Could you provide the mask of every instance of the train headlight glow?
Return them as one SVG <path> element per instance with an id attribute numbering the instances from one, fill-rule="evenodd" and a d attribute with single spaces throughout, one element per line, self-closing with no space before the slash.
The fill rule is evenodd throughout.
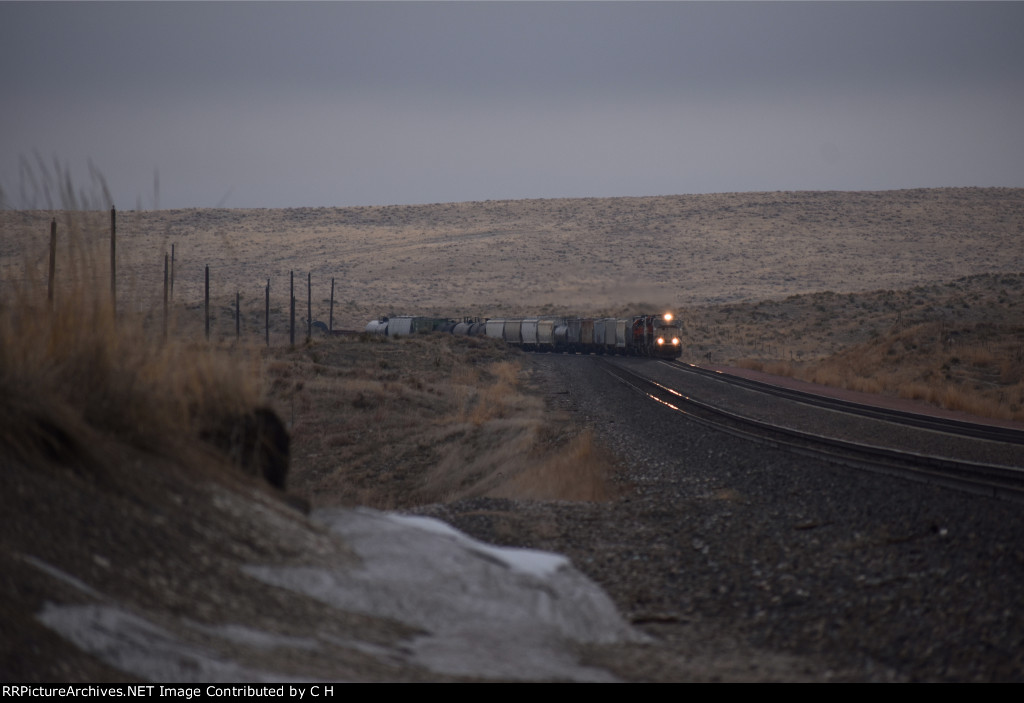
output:
<path id="1" fill-rule="evenodd" d="M 657 340 L 657 344 L 659 345 L 663 345 L 664 343 L 664 338 L 660 337 Z"/>
<path id="2" fill-rule="evenodd" d="M 671 313 L 667 312 L 666 312 L 663 317 L 665 321 L 665 322 L 669 322 L 673 319 L 673 315 Z"/>
<path id="3" fill-rule="evenodd" d="M 679 338 L 675 337 L 672 340 L 672 344 L 675 345 L 679 345 L 680 341 Z"/>

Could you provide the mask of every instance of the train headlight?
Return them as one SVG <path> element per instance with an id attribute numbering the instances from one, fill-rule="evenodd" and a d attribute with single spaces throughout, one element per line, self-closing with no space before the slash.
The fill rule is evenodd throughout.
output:
<path id="1" fill-rule="evenodd" d="M 679 338 L 675 337 L 672 340 L 672 345 L 678 345 L 681 343 L 680 342 Z"/>
<path id="2" fill-rule="evenodd" d="M 665 322 L 669 322 L 673 319 L 673 315 L 669 312 L 666 312 L 663 316 L 663 318 Z"/>
<path id="3" fill-rule="evenodd" d="M 659 345 L 663 345 L 664 343 L 664 338 L 660 337 L 657 340 L 657 344 Z"/>

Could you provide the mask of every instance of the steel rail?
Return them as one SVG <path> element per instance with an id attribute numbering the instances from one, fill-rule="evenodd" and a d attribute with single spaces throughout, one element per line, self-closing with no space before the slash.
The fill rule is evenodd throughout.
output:
<path id="1" fill-rule="evenodd" d="M 1024 468 L 951 459 L 828 437 L 742 416 L 695 399 L 602 358 L 604 371 L 632 389 L 702 425 L 739 437 L 799 454 L 874 472 L 957 489 L 973 493 L 1024 502 Z"/>
<path id="2" fill-rule="evenodd" d="M 714 371 L 676 360 L 659 362 L 675 369 L 731 385 L 748 389 L 820 408 L 825 408 L 884 421 L 978 439 L 985 439 L 999 442 L 1024 445 L 1024 431 L 1006 428 L 879 407 L 788 388 L 719 371 Z"/>

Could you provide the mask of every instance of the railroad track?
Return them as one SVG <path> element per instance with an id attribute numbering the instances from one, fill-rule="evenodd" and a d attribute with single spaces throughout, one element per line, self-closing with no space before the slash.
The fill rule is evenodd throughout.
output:
<path id="1" fill-rule="evenodd" d="M 858 403 L 787 388 L 703 368 L 676 360 L 660 362 L 673 368 L 738 387 L 744 388 L 813 406 L 914 427 L 979 439 L 987 439 L 999 442 L 1024 445 L 1024 431 L 945 418 L 917 414 Z"/>
<path id="2" fill-rule="evenodd" d="M 648 371 L 633 370 L 616 361 L 599 359 L 605 372 L 638 392 L 695 422 L 732 435 L 807 456 L 875 472 L 984 495 L 1024 502 L 1024 463 L 1014 459 L 1023 456 L 1018 447 L 1024 443 L 1024 433 L 961 422 L 920 416 L 822 397 L 720 374 L 677 362 L 648 362 L 650 372 L 660 366 L 730 384 L 736 388 L 767 395 L 776 400 L 812 406 L 824 412 L 852 415 L 878 425 L 877 436 L 884 434 L 883 426 L 898 425 L 920 435 L 927 446 L 942 444 L 929 438 L 952 434 L 958 442 L 980 442 L 988 449 L 996 445 L 1009 445 L 1009 461 L 990 462 L 948 457 L 930 451 L 910 450 L 876 442 L 839 438 L 824 432 L 790 426 L 723 407 L 721 403 L 701 400 L 686 390 L 685 376 L 669 383 L 656 381 Z"/>

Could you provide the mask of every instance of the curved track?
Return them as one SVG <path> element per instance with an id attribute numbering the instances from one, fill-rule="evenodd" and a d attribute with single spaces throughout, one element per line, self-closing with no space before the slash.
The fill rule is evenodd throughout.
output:
<path id="1" fill-rule="evenodd" d="M 956 434 L 977 439 L 982 438 L 1000 442 L 1024 445 L 1024 431 L 1001 427 L 907 412 L 810 393 L 711 370 L 676 360 L 663 362 L 692 374 L 740 387 L 814 406 L 925 429 L 931 429 L 950 434 Z"/>
<path id="2" fill-rule="evenodd" d="M 923 416 L 846 402 L 720 374 L 677 362 L 631 362 L 603 359 L 599 363 L 607 373 L 648 397 L 708 427 L 765 444 L 867 470 L 1024 502 L 1024 432 Z"/>

